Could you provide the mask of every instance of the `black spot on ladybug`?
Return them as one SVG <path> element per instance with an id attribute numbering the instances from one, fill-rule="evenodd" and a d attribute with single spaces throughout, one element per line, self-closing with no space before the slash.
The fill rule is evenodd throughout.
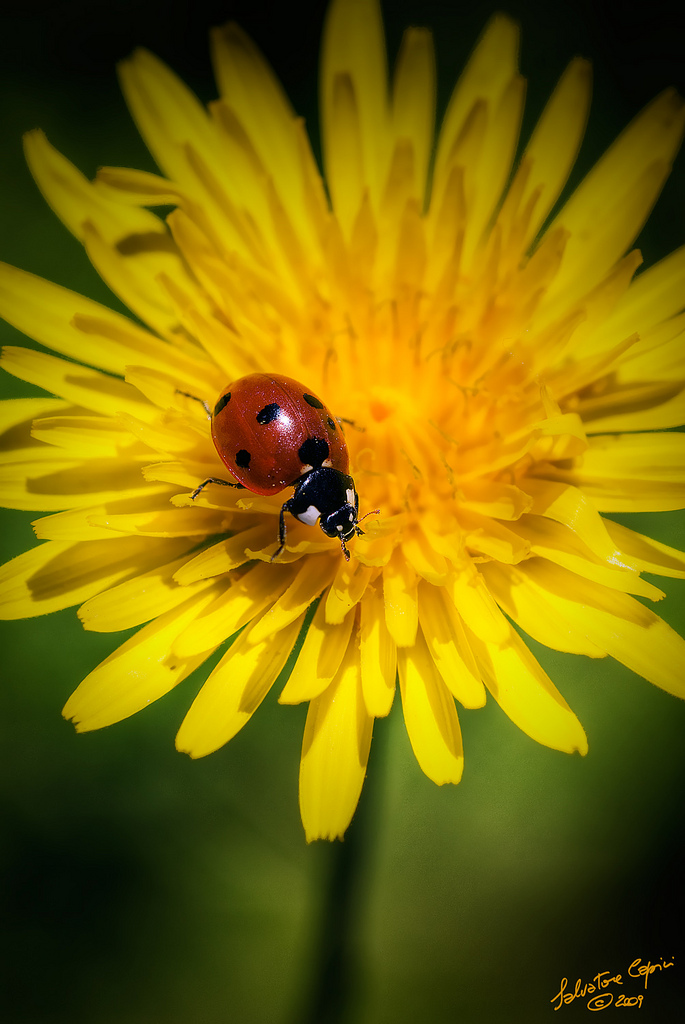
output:
<path id="1" fill-rule="evenodd" d="M 315 437 L 310 437 L 301 445 L 298 451 L 298 456 L 303 465 L 309 465 L 313 467 L 321 466 L 325 460 L 329 458 L 330 451 L 328 443 L 323 439 Z"/>
<path id="2" fill-rule="evenodd" d="M 304 401 L 308 403 L 312 408 L 320 409 L 324 408 L 323 403 L 319 399 L 312 395 L 304 393 L 303 397 Z"/>
<path id="3" fill-rule="evenodd" d="M 327 420 L 327 424 L 330 430 L 335 431 L 336 429 L 336 424 L 334 420 L 330 417 L 328 417 Z"/>
<path id="4" fill-rule="evenodd" d="M 265 425 L 271 423 L 279 416 L 280 410 L 280 406 L 276 403 L 272 403 L 267 405 L 258 412 L 256 416 L 257 422 L 261 425 Z"/>
<path id="5" fill-rule="evenodd" d="M 216 418 L 225 407 L 231 399 L 231 392 L 228 392 L 220 397 L 215 406 L 213 414 Z"/>
<path id="6" fill-rule="evenodd" d="M 244 449 L 242 449 L 237 452 L 235 457 L 236 465 L 240 468 L 245 469 L 249 468 L 251 457 L 251 453 Z"/>

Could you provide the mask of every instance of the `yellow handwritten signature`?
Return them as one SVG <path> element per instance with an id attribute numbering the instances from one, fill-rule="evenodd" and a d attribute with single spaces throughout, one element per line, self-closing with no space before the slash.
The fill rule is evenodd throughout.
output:
<path id="1" fill-rule="evenodd" d="M 610 1005 L 642 1008 L 643 994 L 629 996 L 623 993 L 614 993 L 609 986 L 616 985 L 623 985 L 623 977 L 620 973 L 613 976 L 609 970 L 598 972 L 591 981 L 584 983 L 579 977 L 573 989 L 569 991 L 569 983 L 566 977 L 562 979 L 559 991 L 550 1001 L 555 1011 L 560 1009 L 562 1005 L 571 1003 L 577 999 L 583 999 L 588 995 L 587 1009 L 595 1011 L 607 1008 Z M 674 965 L 674 959 L 667 961 L 663 958 L 654 962 L 649 961 L 643 962 L 643 958 L 636 958 L 630 965 L 627 973 L 630 978 L 644 978 L 644 987 L 647 991 L 649 978 L 656 972 L 660 972 Z"/>

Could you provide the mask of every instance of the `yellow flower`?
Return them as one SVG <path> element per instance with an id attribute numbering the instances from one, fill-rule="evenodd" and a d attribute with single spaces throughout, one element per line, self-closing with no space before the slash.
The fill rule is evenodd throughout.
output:
<path id="1" fill-rule="evenodd" d="M 231 638 L 180 726 L 176 746 L 195 757 L 215 751 L 245 724 L 278 678 L 299 636 L 305 637 L 280 701 L 309 703 L 301 763 L 300 802 L 307 839 L 342 836 L 354 812 L 365 774 L 374 718 L 390 712 L 397 676 L 409 738 L 422 770 L 438 784 L 460 781 L 463 757 L 456 705 L 479 708 L 489 692 L 515 724 L 537 741 L 567 752 L 588 749 L 582 726 L 510 622 L 550 648 L 597 658 L 609 655 L 670 693 L 684 696 L 685 642 L 638 598 L 663 596 L 640 572 L 685 577 L 685 555 L 603 517 L 602 513 L 679 509 L 685 504 L 685 435 L 665 430 L 684 423 L 685 248 L 636 276 L 642 257 L 629 249 L 662 187 L 683 134 L 683 103 L 668 89 L 640 113 L 550 221 L 580 145 L 589 105 L 590 75 L 586 61 L 571 61 L 515 165 L 524 96 L 516 27 L 505 15 L 492 18 L 453 93 L 434 149 L 435 72 L 430 34 L 418 28 L 406 31 L 389 92 L 383 32 L 377 0 L 332 0 L 323 42 L 321 90 L 324 185 L 303 127 L 257 49 L 234 24 L 215 31 L 211 42 L 221 97 L 206 110 L 157 58 L 141 50 L 121 67 L 122 85 L 134 119 L 164 175 L 107 167 L 90 183 L 36 131 L 26 137 L 27 160 L 46 199 L 83 244 L 100 275 L 143 324 L 7 265 L 0 274 L 0 311 L 7 320 L 58 355 L 14 347 L 4 352 L 4 369 L 56 396 L 4 402 L 1 484 L 6 506 L 51 513 L 34 524 L 41 544 L 3 568 L 0 599 L 5 617 L 33 616 L 75 604 L 85 628 L 104 632 L 143 626 L 84 680 L 64 708 L 79 730 L 96 729 L 127 717 L 168 692 Z M 351 561 L 319 529 L 289 519 L 286 550 L 273 564 L 283 494 L 271 497 L 210 485 L 193 502 L 191 492 L 205 477 L 226 477 L 203 412 L 234 379 L 261 369 L 297 377 L 358 428 L 346 431 L 362 511 L 381 509 L 351 546 Z M 162 219 L 147 208 L 172 205 Z"/>

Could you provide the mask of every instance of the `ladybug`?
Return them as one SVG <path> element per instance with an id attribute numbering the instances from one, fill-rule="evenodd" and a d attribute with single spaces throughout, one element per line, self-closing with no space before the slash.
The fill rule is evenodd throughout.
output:
<path id="1" fill-rule="evenodd" d="M 361 533 L 358 514 L 359 502 L 353 479 L 348 473 L 349 461 L 346 443 L 340 425 L 320 399 L 309 389 L 292 378 L 276 374 L 254 373 L 237 380 L 224 389 L 211 412 L 211 433 L 217 452 L 237 483 L 211 478 L 204 481 L 192 494 L 193 500 L 209 482 L 243 488 L 260 495 L 274 495 L 290 485 L 295 488 L 293 495 L 281 507 L 279 521 L 279 547 L 272 557 L 272 562 L 283 550 L 286 538 L 285 511 L 310 526 L 318 522 L 326 537 L 339 538 L 345 560 L 350 557 L 345 541 Z"/>

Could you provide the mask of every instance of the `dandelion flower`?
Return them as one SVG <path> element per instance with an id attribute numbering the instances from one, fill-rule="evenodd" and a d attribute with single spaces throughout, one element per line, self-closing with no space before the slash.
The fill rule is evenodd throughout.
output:
<path id="1" fill-rule="evenodd" d="M 615 659 L 672 694 L 684 696 L 685 642 L 644 603 L 664 596 L 641 572 L 685 577 L 685 554 L 607 519 L 603 514 L 680 509 L 685 503 L 685 435 L 670 429 L 685 423 L 684 345 L 685 248 L 642 272 L 640 252 L 630 249 L 667 176 L 684 131 L 683 103 L 668 89 L 636 117 L 560 209 L 558 200 L 581 144 L 589 105 L 588 63 L 574 58 L 562 76 L 530 138 L 518 147 L 525 86 L 517 68 L 518 28 L 503 14 L 490 20 L 455 88 L 435 142 L 435 70 L 430 33 L 413 27 L 405 33 L 390 86 L 377 0 L 333 0 L 325 28 L 321 68 L 322 177 L 305 132 L 260 52 L 235 24 L 213 31 L 212 46 L 220 98 L 206 109 L 153 54 L 140 50 L 120 67 L 125 99 L 162 174 L 104 167 L 90 183 L 37 130 L 26 137 L 27 161 L 48 203 L 78 238 L 103 279 L 131 310 L 131 318 L 7 265 L 0 274 L 0 314 L 53 353 L 13 347 L 4 351 L 3 368 L 51 396 L 4 402 L 1 488 L 6 506 L 49 513 L 33 524 L 41 544 L 3 567 L 0 598 L 6 618 L 36 615 L 77 604 L 85 628 L 105 632 L 142 627 L 82 681 L 63 711 L 83 731 L 116 723 L 163 696 L 229 641 L 181 724 L 176 746 L 196 758 L 220 748 L 245 725 L 278 678 L 299 636 L 303 643 L 279 701 L 309 704 L 301 759 L 300 803 L 307 839 L 342 837 L 356 807 L 365 774 L 374 718 L 389 713 L 398 680 L 408 736 L 421 769 L 437 784 L 459 782 L 464 760 L 456 705 L 478 709 L 490 694 L 514 724 L 535 740 L 559 750 L 586 752 L 586 736 L 574 713 L 526 646 L 521 632 L 558 651 Z M 289 520 L 286 548 L 274 563 L 280 509 L 285 497 L 209 485 L 193 501 L 192 492 L 204 478 L 226 478 L 205 413 L 231 381 L 258 370 L 296 377 L 360 429 L 346 429 L 352 469 L 364 510 L 381 509 L 343 559 L 338 545 L 312 526 Z"/>

